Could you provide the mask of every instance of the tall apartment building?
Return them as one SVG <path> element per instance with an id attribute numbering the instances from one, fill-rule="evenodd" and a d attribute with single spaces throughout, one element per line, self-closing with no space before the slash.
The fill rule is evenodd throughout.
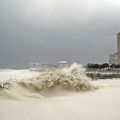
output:
<path id="1" fill-rule="evenodd" d="M 120 63 L 120 31 L 117 35 L 117 48 L 118 60 L 119 65 Z"/>
<path id="2" fill-rule="evenodd" d="M 118 33 L 117 34 L 117 52 L 113 54 L 110 54 L 109 57 L 109 64 L 120 64 L 120 32 Z"/>

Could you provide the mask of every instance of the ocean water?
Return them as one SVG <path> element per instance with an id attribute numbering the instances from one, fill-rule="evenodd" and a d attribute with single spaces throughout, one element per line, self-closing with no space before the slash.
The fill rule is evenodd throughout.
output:
<path id="1" fill-rule="evenodd" d="M 0 69 L 0 81 L 9 80 L 18 80 L 30 78 L 34 76 L 38 76 L 40 73 L 32 71 L 29 71 L 29 69 L 21 69 L 23 70 L 19 69 L 21 70 L 17 69 Z"/>

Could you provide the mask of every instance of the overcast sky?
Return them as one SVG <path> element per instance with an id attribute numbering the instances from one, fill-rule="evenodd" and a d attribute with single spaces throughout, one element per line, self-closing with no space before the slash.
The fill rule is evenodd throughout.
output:
<path id="1" fill-rule="evenodd" d="M 89 62 L 90 63 L 96 62 L 97 63 L 107 62 L 109 54 L 116 52 L 116 35 L 120 30 L 120 0 L 0 0 L 0 67 L 8 68 L 11 67 L 18 67 L 27 66 L 29 62 L 49 63 L 53 63 L 57 61 L 63 60 L 72 61 L 76 61 L 84 64 Z"/>

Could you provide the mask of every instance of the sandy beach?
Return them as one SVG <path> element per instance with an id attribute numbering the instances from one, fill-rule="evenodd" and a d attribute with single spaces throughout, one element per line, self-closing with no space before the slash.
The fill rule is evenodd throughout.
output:
<path id="1" fill-rule="evenodd" d="M 103 82 L 104 86 L 97 90 L 84 93 L 72 93 L 68 95 L 57 96 L 57 93 L 55 96 L 51 97 L 47 97 L 40 99 L 29 100 L 19 101 L 15 100 L 11 101 L 12 100 L 1 101 L 0 99 L 0 119 L 3 120 L 51 120 L 82 120 L 102 120 L 119 120 L 120 118 L 120 113 L 119 115 L 120 107 L 120 81 L 116 80 L 111 80 L 108 86 L 105 86 L 105 80 L 101 81 L 100 80 L 100 85 Z M 95 84 L 97 83 L 99 86 L 99 82 L 98 80 Z"/>

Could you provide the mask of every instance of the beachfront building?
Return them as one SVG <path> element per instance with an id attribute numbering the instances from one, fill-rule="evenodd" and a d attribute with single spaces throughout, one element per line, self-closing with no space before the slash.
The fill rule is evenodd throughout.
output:
<path id="1" fill-rule="evenodd" d="M 120 65 L 120 31 L 117 35 L 117 48 L 118 58 L 118 62 Z"/>
<path id="2" fill-rule="evenodd" d="M 114 53 L 116 54 L 110 54 L 109 57 L 109 64 L 118 64 L 118 53 Z"/>
<path id="3" fill-rule="evenodd" d="M 39 68 L 39 63 L 30 63 L 29 67 L 30 71 L 37 71 L 41 68 Z"/>
<path id="4" fill-rule="evenodd" d="M 109 64 L 120 64 L 120 32 L 118 33 L 117 34 L 117 52 L 113 54 L 110 54 L 109 57 Z"/>
<path id="5" fill-rule="evenodd" d="M 69 66 L 67 61 L 60 61 L 56 63 L 58 69 L 65 68 L 67 68 Z"/>
<path id="6" fill-rule="evenodd" d="M 30 71 L 39 71 L 40 72 L 48 70 L 55 70 L 56 69 L 56 65 L 52 64 L 44 64 L 34 63 L 30 63 L 30 68 L 29 66 Z"/>
<path id="7" fill-rule="evenodd" d="M 67 61 L 60 61 L 54 64 L 44 64 L 34 63 L 30 63 L 30 68 L 29 66 L 30 71 L 39 71 L 40 72 L 48 70 L 53 70 L 58 69 L 67 68 L 69 66 Z"/>

